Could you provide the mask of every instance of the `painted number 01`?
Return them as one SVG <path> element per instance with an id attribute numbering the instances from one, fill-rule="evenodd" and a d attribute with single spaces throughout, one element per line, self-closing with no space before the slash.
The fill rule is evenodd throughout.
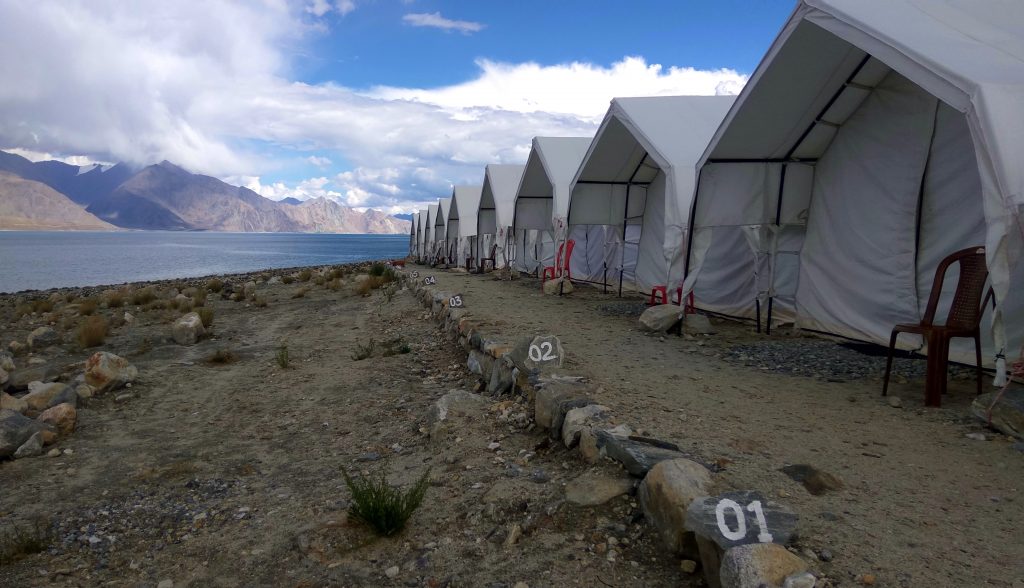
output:
<path id="1" fill-rule="evenodd" d="M 724 537 L 732 542 L 743 539 L 747 535 L 746 519 L 742 507 L 732 499 L 721 499 L 717 505 L 715 511 L 718 528 Z M 747 510 L 755 514 L 756 520 L 761 532 L 757 536 L 758 541 L 764 543 L 772 542 L 773 538 L 768 531 L 768 526 L 760 500 L 756 500 L 747 505 Z M 734 530 L 730 529 L 725 519 L 726 510 L 731 510 L 736 518 L 738 528 Z"/>
<path id="2" fill-rule="evenodd" d="M 530 359 L 537 362 L 544 361 L 556 360 L 557 356 L 553 354 L 553 345 L 549 342 L 543 342 L 539 345 L 531 345 L 528 352 Z"/>

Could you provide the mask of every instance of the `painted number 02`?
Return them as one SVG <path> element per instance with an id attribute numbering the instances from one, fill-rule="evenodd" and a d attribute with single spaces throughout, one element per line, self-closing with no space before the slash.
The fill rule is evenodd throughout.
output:
<path id="1" fill-rule="evenodd" d="M 449 298 L 449 307 L 454 308 L 458 308 L 463 307 L 464 304 L 461 295 L 456 295 Z"/>
<path id="2" fill-rule="evenodd" d="M 539 345 L 530 345 L 529 351 L 528 351 L 530 359 L 537 362 L 544 361 L 556 360 L 557 356 L 553 354 L 553 345 L 549 342 L 543 342 Z"/>
<path id="3" fill-rule="evenodd" d="M 743 539 L 747 533 L 746 519 L 742 508 L 736 501 L 729 499 L 721 499 L 717 505 L 715 511 L 718 528 L 724 537 L 732 542 Z M 761 503 L 758 499 L 747 505 L 746 510 L 754 513 L 760 532 L 757 537 L 758 541 L 764 543 L 772 542 L 773 538 L 768 531 L 768 527 Z M 725 519 L 726 510 L 732 511 L 737 521 L 737 529 L 732 531 Z"/>

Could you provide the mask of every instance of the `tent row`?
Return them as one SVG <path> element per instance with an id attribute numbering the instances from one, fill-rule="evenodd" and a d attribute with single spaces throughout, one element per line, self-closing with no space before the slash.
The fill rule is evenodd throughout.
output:
<path id="1" fill-rule="evenodd" d="M 986 309 L 986 363 L 1004 369 L 1004 356 L 1018 354 L 1024 339 L 1024 165 L 1024 3 L 992 2 L 980 9 L 972 0 L 801 0 L 739 96 L 681 96 L 614 99 L 594 137 L 535 137 L 525 165 L 486 165 L 481 185 L 453 187 L 452 194 L 414 215 L 409 252 L 418 259 L 471 267 L 493 257 L 493 265 L 538 274 L 570 243 L 574 246 L 568 269 L 571 279 L 644 294 L 663 288 L 677 304 L 691 292 L 696 308 L 766 324 L 794 323 L 802 328 L 885 344 L 895 323 L 917 323 L 927 311 L 936 269 L 946 256 L 963 248 L 983 248 L 995 304 Z M 959 280 L 954 271 L 941 285 L 945 305 L 952 298 Z M 951 358 L 974 360 L 969 347 L 953 347 Z M 905 338 L 903 348 L 920 348 L 923 342 Z"/>

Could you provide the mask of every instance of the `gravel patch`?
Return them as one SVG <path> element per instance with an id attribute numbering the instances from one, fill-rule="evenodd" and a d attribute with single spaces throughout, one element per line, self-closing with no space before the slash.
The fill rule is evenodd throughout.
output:
<path id="1" fill-rule="evenodd" d="M 599 312 L 604 315 L 609 316 L 640 316 L 649 306 L 644 302 L 617 302 L 606 304 L 599 306 Z"/>

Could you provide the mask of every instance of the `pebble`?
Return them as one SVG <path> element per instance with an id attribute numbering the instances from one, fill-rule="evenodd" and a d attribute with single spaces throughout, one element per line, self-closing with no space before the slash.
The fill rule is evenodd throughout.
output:
<path id="1" fill-rule="evenodd" d="M 894 408 L 902 408 L 902 402 L 900 398 L 896 396 L 888 396 L 887 401 L 888 405 Z"/>
<path id="2" fill-rule="evenodd" d="M 987 439 L 986 435 L 982 433 L 969 433 L 965 435 L 966 438 L 979 441 L 986 441 Z"/>
<path id="3" fill-rule="evenodd" d="M 692 574 L 696 571 L 697 567 L 697 562 L 693 560 L 687 560 L 685 559 L 681 561 L 680 567 L 683 572 L 688 574 Z"/>
<path id="4" fill-rule="evenodd" d="M 157 584 L 157 588 L 173 588 L 174 584 L 173 580 L 167 579 L 161 581 Z"/>
<path id="5" fill-rule="evenodd" d="M 385 571 L 385 575 L 389 578 L 395 578 L 400 573 L 400 569 L 397 565 L 389 567 Z"/>
<path id="6" fill-rule="evenodd" d="M 496 442 L 492 442 L 488 444 L 487 448 L 491 451 L 495 451 L 499 449 L 500 447 L 500 443 Z"/>
<path id="7" fill-rule="evenodd" d="M 513 588 L 530 588 L 528 584 L 524 582 L 520 581 L 515 584 Z"/>
<path id="8" fill-rule="evenodd" d="M 829 562 L 833 560 L 833 555 L 831 551 L 827 549 L 821 549 L 818 554 L 818 559 L 823 562 Z"/>
<path id="9" fill-rule="evenodd" d="M 868 573 L 870 574 L 864 574 L 859 577 L 860 584 L 868 586 L 876 584 L 876 575 Z"/>
<path id="10" fill-rule="evenodd" d="M 47 452 L 47 457 L 58 457 L 62 454 L 60 449 L 54 448 Z"/>
<path id="11" fill-rule="evenodd" d="M 63 450 L 63 454 L 66 455 L 73 455 L 74 451 L 72 449 L 68 448 Z"/>

